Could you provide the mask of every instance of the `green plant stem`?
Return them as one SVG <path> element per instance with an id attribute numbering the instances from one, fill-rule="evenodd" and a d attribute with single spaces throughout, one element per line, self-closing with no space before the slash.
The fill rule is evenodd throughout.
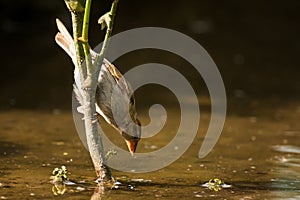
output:
<path id="1" fill-rule="evenodd" d="M 84 65 L 82 65 L 82 61 L 84 60 L 84 52 L 83 48 L 79 43 L 79 37 L 81 36 L 82 32 L 82 21 L 83 19 L 84 9 L 82 5 L 84 5 L 85 1 L 86 0 L 79 0 L 73 1 L 65 0 L 65 2 L 71 14 L 72 19 L 73 33 L 74 44 L 75 44 L 76 59 L 79 72 L 81 81 L 83 81 L 86 77 L 86 70 Z"/>
<path id="2" fill-rule="evenodd" d="M 114 1 L 111 8 L 110 13 L 109 11 L 110 19 L 109 24 L 107 24 L 107 28 L 105 36 L 103 43 L 102 48 L 100 52 L 97 56 L 95 60 L 95 62 L 97 66 L 101 66 L 103 62 L 104 56 L 105 58 L 105 54 L 108 44 L 110 36 L 111 37 L 113 26 L 114 21 L 116 13 L 117 7 L 119 0 L 114 0 Z"/>
<path id="3" fill-rule="evenodd" d="M 90 12 L 91 4 L 91 0 L 86 0 L 85 9 L 83 21 L 82 37 L 82 39 L 87 42 L 88 42 L 88 32 L 89 24 Z"/>
<path id="4" fill-rule="evenodd" d="M 84 51 L 86 65 L 87 71 L 87 76 L 90 77 L 93 72 L 92 71 L 92 65 L 90 53 L 90 48 L 88 42 L 88 36 L 89 24 L 90 12 L 91 4 L 92 0 L 86 0 L 84 15 L 83 20 L 82 35 L 80 38 L 80 40 L 82 43 Z"/>

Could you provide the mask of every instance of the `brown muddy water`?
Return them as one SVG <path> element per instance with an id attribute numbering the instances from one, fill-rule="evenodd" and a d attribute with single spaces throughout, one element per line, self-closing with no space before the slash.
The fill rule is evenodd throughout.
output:
<path id="1" fill-rule="evenodd" d="M 277 99 L 254 101 L 249 102 L 243 106 L 243 110 L 249 110 L 249 112 L 241 114 L 237 112 L 228 114 L 222 135 L 211 153 L 203 159 L 199 159 L 197 155 L 209 122 L 210 112 L 204 109 L 201 113 L 201 125 L 198 133 L 192 145 L 177 161 L 165 168 L 153 172 L 140 174 L 124 172 L 113 170 L 113 174 L 122 184 L 118 189 L 108 190 L 102 193 L 98 192 L 91 160 L 87 151 L 82 144 L 75 130 L 71 111 L 62 111 L 58 110 L 46 111 L 14 110 L 1 112 L 0 117 L 1 125 L 0 144 L 0 199 L 7 199 L 162 199 L 300 199 L 300 148 L 299 144 L 300 124 L 300 102 L 287 103 Z M 167 135 L 173 132 L 178 122 L 178 113 L 176 109 L 168 108 L 168 125 L 155 137 L 141 140 L 137 152 L 147 152 L 158 149 L 167 144 L 170 139 Z M 66 165 L 69 172 L 69 179 L 77 184 L 67 186 L 64 195 L 54 195 L 49 179 L 53 168 Z M 216 192 L 200 186 L 205 182 L 216 177 L 233 187 Z M 125 149 L 123 142 L 120 136 L 111 131 L 113 140 L 116 144 Z M 146 111 L 142 109 L 140 117 L 142 122 L 147 123 L 149 119 Z M 202 105 L 209 101 L 204 97 L 199 99 Z M 229 103 L 234 103 L 238 108 L 239 104 L 233 100 Z"/>
<path id="2" fill-rule="evenodd" d="M 0 199 L 124 199 L 140 199 L 144 200 L 161 199 L 234 199 L 238 200 L 259 199 L 291 200 L 300 199 L 300 81 L 299 77 L 300 33 L 300 0 L 280 1 L 238 0 L 217 1 L 203 0 L 175 1 L 140 1 L 136 0 L 120 1 L 113 34 L 135 28 L 148 26 L 170 28 L 188 35 L 199 42 L 209 53 L 217 65 L 223 78 L 228 98 L 228 111 L 223 131 L 215 147 L 205 158 L 199 159 L 198 152 L 208 127 L 210 116 L 210 102 L 204 82 L 185 60 L 167 52 L 144 50 L 129 53 L 114 62 L 123 73 L 138 65 L 148 63 L 161 63 L 173 67 L 187 78 L 198 95 L 201 114 L 200 127 L 194 142 L 180 158 L 170 165 L 154 172 L 139 174 L 112 170 L 114 177 L 122 183 L 118 189 L 106 190 L 102 195 L 94 182 L 96 178 L 89 154 L 80 140 L 74 125 L 71 108 L 71 95 L 73 79 L 71 62 L 67 55 L 54 43 L 54 36 L 57 32 L 55 18 L 60 18 L 69 29 L 71 25 L 70 16 L 62 0 L 54 1 L 16 1 L 2 0 L 0 4 L 0 52 L 1 58 L 0 77 Z M 152 152 L 168 144 L 177 130 L 180 118 L 178 103 L 162 96 L 163 102 L 148 99 L 158 97 L 161 92 L 154 88 L 149 89 L 145 86 L 146 92 L 136 93 L 139 116 L 143 125 L 149 123 L 148 106 L 154 103 L 167 103 L 168 120 L 165 127 L 154 137 L 141 140 L 136 152 Z M 110 1 L 93 1 L 91 21 L 91 46 L 96 46 L 102 39 L 103 34 L 97 23 L 99 16 L 110 8 Z M 69 172 L 69 180 L 77 184 L 67 186 L 64 195 L 55 195 L 49 179 L 54 168 L 66 165 Z M 212 178 L 219 178 L 233 187 L 216 192 L 201 186 Z M 116 132 L 102 123 L 113 142 L 126 150 L 124 142 Z"/>

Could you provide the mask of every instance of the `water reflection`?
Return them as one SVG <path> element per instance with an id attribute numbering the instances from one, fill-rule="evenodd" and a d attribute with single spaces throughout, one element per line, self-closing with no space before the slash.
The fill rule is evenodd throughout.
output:
<path id="1" fill-rule="evenodd" d="M 0 113 L 1 122 L 0 147 L 0 197 L 14 199 L 27 199 L 31 198 L 42 199 L 54 199 L 58 198 L 69 199 L 135 199 L 148 200 L 157 198 L 176 199 L 191 199 L 195 198 L 216 199 L 299 199 L 300 189 L 300 181 L 299 124 L 300 114 L 294 110 L 299 106 L 299 102 L 289 105 L 281 101 L 280 105 L 284 105 L 280 110 L 281 114 L 279 120 L 274 113 L 280 112 L 272 105 L 269 110 L 263 103 L 253 106 L 250 113 L 228 114 L 226 125 L 218 143 L 210 154 L 203 159 L 199 159 L 197 154 L 207 128 L 210 117 L 208 109 L 202 112 L 202 119 L 199 133 L 194 143 L 182 157 L 171 165 L 165 168 L 151 173 L 135 174 L 118 171 L 111 172 L 121 184 L 113 188 L 105 188 L 96 184 L 94 170 L 88 153 L 85 149 L 75 131 L 71 112 L 63 112 L 54 116 L 52 112 L 14 111 Z M 141 140 L 139 152 L 148 152 L 162 147 L 171 139 L 174 126 L 177 122 L 176 111 L 171 109 L 167 127 L 154 137 Z M 61 185 L 53 190 L 59 195 L 54 195 L 48 177 L 54 167 L 65 165 L 71 173 L 69 178 L 77 185 Z M 224 182 L 233 185 L 229 188 L 214 192 L 200 185 L 215 177 L 221 178 Z M 119 139 L 119 135 L 111 133 L 112 139 L 119 147 L 126 147 Z M 142 119 L 146 118 L 145 114 Z"/>
<path id="2" fill-rule="evenodd" d="M 279 155 L 274 156 L 274 161 L 277 165 L 273 172 L 275 178 L 271 179 L 270 188 L 276 188 L 277 190 L 271 192 L 275 199 L 286 199 L 291 200 L 296 199 L 300 199 L 300 194 L 299 196 L 300 188 L 300 147 L 291 145 L 276 145 L 272 147 Z"/>

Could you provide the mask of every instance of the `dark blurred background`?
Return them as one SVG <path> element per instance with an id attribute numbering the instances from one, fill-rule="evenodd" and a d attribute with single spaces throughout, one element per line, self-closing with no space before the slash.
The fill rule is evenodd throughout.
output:
<path id="1" fill-rule="evenodd" d="M 161 1 L 156 0 L 148 1 L 141 1 L 133 0 L 127 1 L 121 0 L 119 4 L 116 21 L 114 27 L 114 33 L 134 28 L 148 26 L 157 26 L 173 29 L 188 35 L 199 42 L 209 53 L 217 65 L 223 77 L 229 99 L 277 99 L 291 101 L 299 99 L 300 89 L 300 70 L 299 66 L 300 48 L 300 11 L 300 1 L 296 0 L 278 1 L 240 0 L 215 1 L 217 0 Z M 60 18 L 70 29 L 71 25 L 70 15 L 63 0 L 42 1 L 8 0 L 0 0 L 1 77 L 0 82 L 0 110 L 5 110 L 13 108 L 20 109 L 70 109 L 73 77 L 72 71 L 73 67 L 70 58 L 54 43 L 54 37 L 57 31 L 54 18 Z M 195 74 L 185 61 L 169 53 L 156 51 L 145 50 L 130 53 L 122 57 L 116 62 L 123 73 L 136 65 L 151 62 L 158 62 L 172 66 L 184 74 L 200 94 L 207 95 L 206 89 L 200 76 Z M 94 1 L 92 6 L 90 38 L 92 46 L 97 45 L 103 39 L 103 33 L 97 23 L 98 18 L 110 9 L 111 1 Z M 145 93 L 152 93 L 151 88 Z M 139 96 L 147 95 L 140 92 Z"/>

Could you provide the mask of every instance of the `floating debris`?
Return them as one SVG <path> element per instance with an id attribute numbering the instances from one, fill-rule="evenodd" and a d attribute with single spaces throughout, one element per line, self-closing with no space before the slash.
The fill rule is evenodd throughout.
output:
<path id="1" fill-rule="evenodd" d="M 65 183 L 64 184 L 68 186 L 72 186 L 77 184 L 68 180 L 67 180 L 63 182 Z"/>
<path id="2" fill-rule="evenodd" d="M 201 185 L 203 187 L 207 187 L 208 189 L 216 191 L 216 192 L 226 188 L 230 188 L 232 186 L 223 182 L 225 181 L 220 180 L 222 179 L 215 178 L 213 179 L 211 179 L 207 182 Z"/>
<path id="3" fill-rule="evenodd" d="M 113 187 L 110 189 L 119 189 L 122 185 L 122 183 L 118 181 L 115 181 Z"/>
<path id="4" fill-rule="evenodd" d="M 79 186 L 75 189 L 78 191 L 84 191 L 86 189 L 82 187 L 80 187 Z"/>
<path id="5" fill-rule="evenodd" d="M 140 178 L 131 179 L 126 176 L 121 176 L 123 177 L 117 177 L 115 181 L 114 180 L 114 185 L 110 188 L 113 189 L 124 189 L 135 190 L 136 186 L 140 183 L 144 183 L 144 184 L 153 182 L 152 181 L 152 180 Z"/>
<path id="6" fill-rule="evenodd" d="M 135 188 L 135 186 L 129 184 L 128 186 L 127 184 L 127 188 L 131 190 L 134 190 Z"/>
<path id="7" fill-rule="evenodd" d="M 132 182 L 139 182 L 146 183 L 151 182 L 153 181 L 145 179 L 139 178 L 141 179 L 135 178 L 137 179 L 131 179 Z"/>

